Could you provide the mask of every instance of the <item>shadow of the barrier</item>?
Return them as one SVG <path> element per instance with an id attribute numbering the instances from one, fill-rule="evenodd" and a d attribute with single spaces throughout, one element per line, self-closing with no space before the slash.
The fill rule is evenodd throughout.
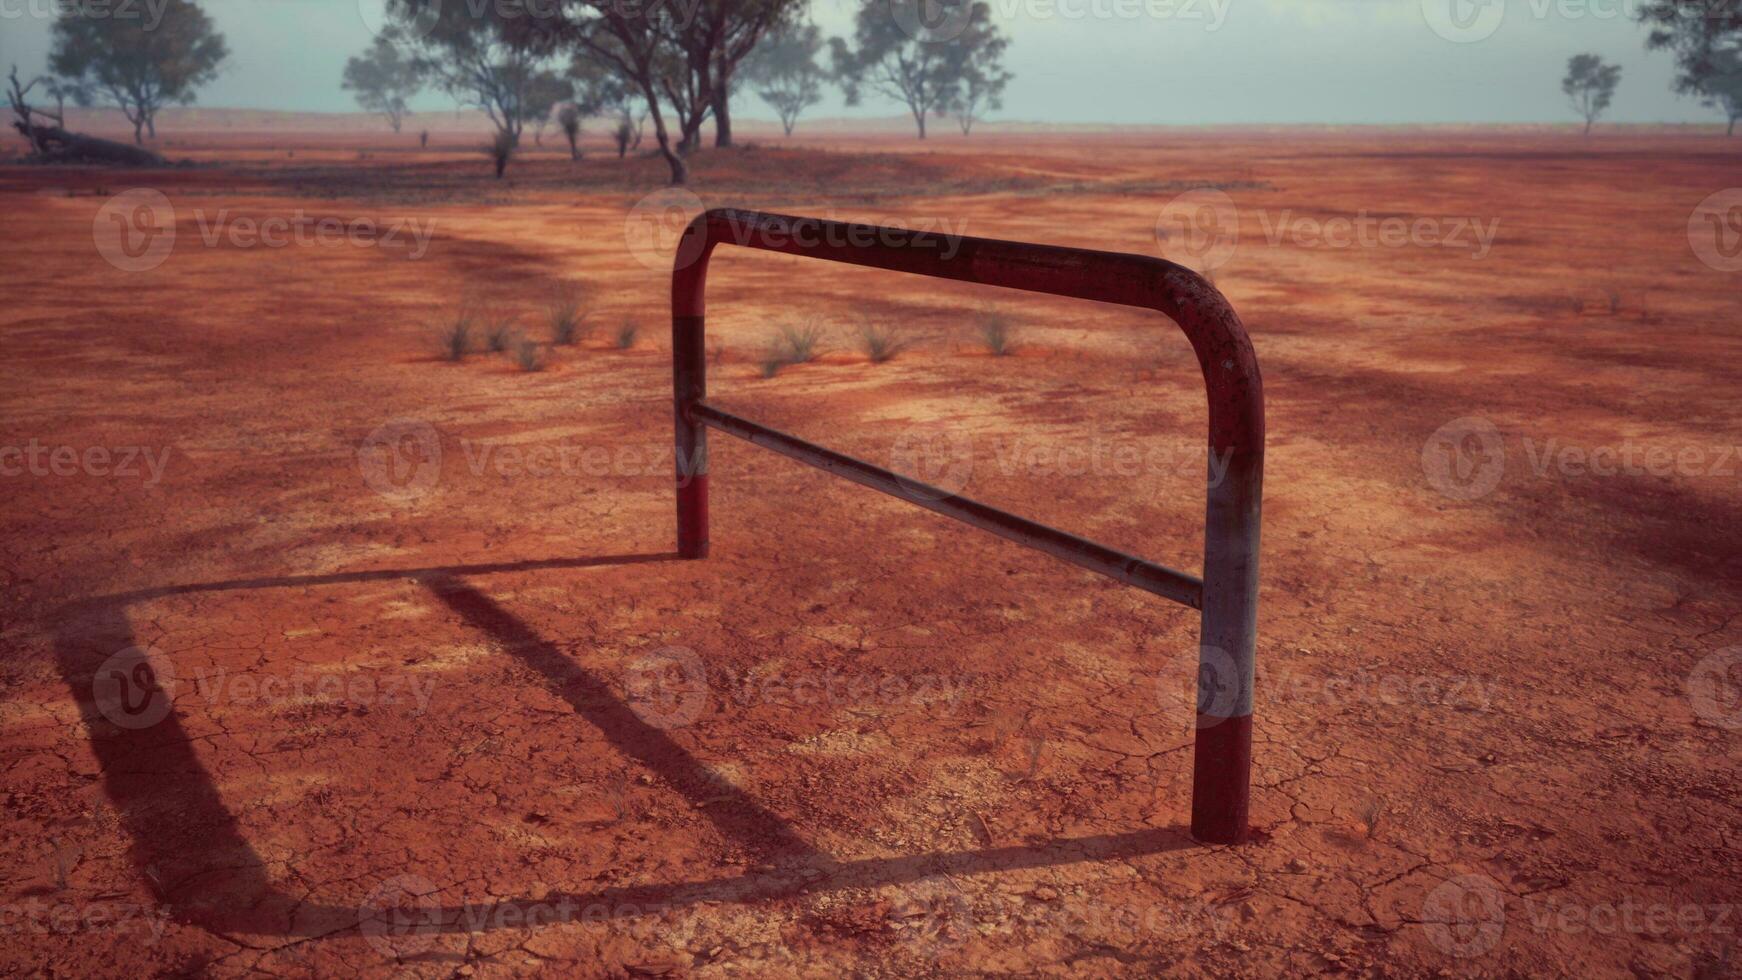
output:
<path id="1" fill-rule="evenodd" d="M 1194 846 L 1184 828 L 1155 829 L 967 851 L 839 862 L 811 845 L 792 825 L 745 793 L 713 778 L 706 765 L 618 698 L 606 683 L 466 580 L 466 575 L 615 566 L 675 559 L 670 553 L 633 555 L 248 579 L 172 586 L 94 598 L 61 609 L 54 643 L 58 670 L 76 702 L 102 775 L 102 785 L 129 837 L 129 856 L 172 920 L 219 934 L 310 938 L 356 930 L 366 911 L 357 907 L 322 905 L 274 886 L 267 863 L 242 835 L 236 816 L 221 797 L 176 709 L 146 729 L 126 729 L 113 724 L 98 707 L 93 684 L 98 668 L 109 655 L 138 644 L 127 614 L 130 604 L 168 596 L 406 579 L 420 582 L 447 607 L 537 673 L 616 749 L 650 770 L 698 807 L 720 832 L 761 857 L 760 870 L 725 878 L 556 892 L 528 899 L 423 906 L 418 927 L 437 932 L 528 926 L 523 916 L 501 914 L 530 907 L 610 910 L 611 916 L 705 902 L 746 903 L 825 891 L 900 885 L 939 875 L 973 874 L 1130 857 Z"/>

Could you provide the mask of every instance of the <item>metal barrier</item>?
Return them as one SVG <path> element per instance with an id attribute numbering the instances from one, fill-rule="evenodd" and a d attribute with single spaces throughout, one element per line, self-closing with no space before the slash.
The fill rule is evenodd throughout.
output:
<path id="1" fill-rule="evenodd" d="M 1262 386 L 1254 353 L 1242 324 L 1219 292 L 1191 270 L 1151 257 L 936 234 L 863 224 L 718 208 L 696 217 L 680 239 L 672 279 L 674 401 L 676 434 L 678 551 L 683 559 L 704 559 L 708 552 L 708 471 L 706 431 L 710 427 L 1201 611 L 1198 693 L 1191 830 L 1196 840 L 1239 844 L 1247 834 L 1264 424 Z M 1202 580 L 1005 512 L 735 416 L 706 403 L 704 291 L 709 258 L 720 243 L 930 276 L 1152 309 L 1169 316 L 1186 333 L 1199 361 L 1208 392 L 1210 458 Z"/>

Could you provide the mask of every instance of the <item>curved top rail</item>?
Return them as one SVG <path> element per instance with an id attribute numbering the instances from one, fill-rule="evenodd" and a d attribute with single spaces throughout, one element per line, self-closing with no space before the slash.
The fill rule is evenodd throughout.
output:
<path id="1" fill-rule="evenodd" d="M 686 227 L 675 257 L 673 276 L 673 378 L 679 554 L 687 559 L 705 558 L 708 548 L 706 428 L 712 427 L 1111 577 L 1201 609 L 1197 731 L 1194 750 L 1192 832 L 1199 840 L 1236 844 L 1246 836 L 1249 796 L 1264 428 L 1262 384 L 1254 352 L 1243 325 L 1220 293 L 1200 276 L 1171 262 L 1144 256 L 1031 244 L 751 211 L 720 209 L 704 212 Z M 732 415 L 706 404 L 704 292 L 709 259 L 720 243 L 914 274 L 1152 309 L 1171 317 L 1191 341 L 1205 379 L 1210 415 L 1203 576 L 1200 580 L 980 504 Z"/>
<path id="2" fill-rule="evenodd" d="M 1192 270 L 1162 259 L 1140 255 L 1034 244 L 737 209 L 712 209 L 696 217 L 685 230 L 677 250 L 672 283 L 674 316 L 703 316 L 706 271 L 714 247 L 721 244 L 799 255 L 888 270 L 1151 309 L 1167 315 L 1181 328 L 1194 348 L 1206 383 L 1210 413 L 1210 448 L 1219 454 L 1261 453 L 1265 434 L 1262 385 L 1255 354 L 1242 322 L 1218 290 Z"/>

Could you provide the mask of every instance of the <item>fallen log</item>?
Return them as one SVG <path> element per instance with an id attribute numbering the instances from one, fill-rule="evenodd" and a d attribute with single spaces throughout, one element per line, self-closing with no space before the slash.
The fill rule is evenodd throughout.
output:
<path id="1" fill-rule="evenodd" d="M 164 159 L 157 153 L 132 145 L 71 132 L 56 126 L 35 125 L 15 121 L 13 125 L 30 143 L 35 150 L 34 158 L 41 163 L 100 164 L 140 167 L 157 167 L 166 165 Z"/>

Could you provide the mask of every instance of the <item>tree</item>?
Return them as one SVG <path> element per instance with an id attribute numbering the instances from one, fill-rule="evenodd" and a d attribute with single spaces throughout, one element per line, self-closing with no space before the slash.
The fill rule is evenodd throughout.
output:
<path id="1" fill-rule="evenodd" d="M 1589 133 L 1594 122 L 1610 105 L 1621 76 L 1622 67 L 1606 64 L 1599 55 L 1591 54 L 1578 54 L 1569 59 L 1567 76 L 1563 79 L 1562 88 L 1574 110 L 1586 120 L 1585 133 Z"/>
<path id="2" fill-rule="evenodd" d="M 552 112 L 556 106 L 569 100 L 573 95 L 573 86 L 570 81 L 552 71 L 540 71 L 532 77 L 524 94 L 523 119 L 535 126 L 535 143 L 542 146 L 542 132 L 550 120 Z"/>
<path id="3" fill-rule="evenodd" d="M 557 114 L 559 124 L 571 150 L 571 160 L 580 160 L 579 140 L 582 128 L 582 114 L 577 105 L 571 102 L 560 107 Z"/>
<path id="4" fill-rule="evenodd" d="M 396 32 L 389 29 L 376 38 L 372 46 L 362 55 L 350 57 L 343 70 L 342 88 L 355 92 L 356 103 L 367 111 L 385 115 L 395 133 L 399 133 L 405 116 L 411 114 L 408 103 L 424 86 L 424 77 L 414 61 L 403 54 Z"/>
<path id="5" fill-rule="evenodd" d="M 391 9 L 402 23 L 417 22 L 417 30 L 397 34 L 412 51 L 411 62 L 419 72 L 449 94 L 457 103 L 482 110 L 496 129 L 517 145 L 526 122 L 538 118 L 538 99 L 535 87 L 543 85 L 548 72 L 542 68 L 552 51 L 536 34 L 509 30 L 504 19 L 467 3 L 422 3 L 418 0 L 397 0 Z"/>
<path id="6" fill-rule="evenodd" d="M 164 161 L 156 154 L 139 147 L 69 132 L 64 129 L 64 98 L 72 94 L 65 86 L 57 86 L 54 80 L 44 77 L 34 79 L 27 83 L 21 80 L 14 64 L 8 77 L 7 98 L 14 117 L 13 126 L 30 144 L 33 158 L 41 162 L 117 164 L 138 167 L 161 166 Z M 61 103 L 54 112 L 31 105 L 30 92 L 41 83 L 46 93 L 57 98 Z"/>
<path id="7" fill-rule="evenodd" d="M 57 108 L 56 113 L 58 117 L 64 117 L 65 105 L 69 99 L 80 105 L 87 105 L 92 101 L 90 96 L 76 80 L 54 78 L 43 78 L 44 92 L 55 99 Z"/>
<path id="8" fill-rule="evenodd" d="M 926 117 L 944 114 L 958 98 L 964 73 L 972 65 L 986 61 L 978 46 L 1003 41 L 989 23 L 990 8 L 979 0 L 863 0 L 855 18 L 854 46 L 837 37 L 830 40 L 832 60 L 850 106 L 858 104 L 866 88 L 905 104 L 915 121 L 920 139 L 926 138 Z"/>
<path id="9" fill-rule="evenodd" d="M 164 105 L 193 103 L 198 88 L 212 80 L 229 52 L 222 34 L 216 32 L 204 11 L 191 0 L 161 0 L 156 17 L 147 19 L 138 8 L 123 16 L 128 6 L 107 4 L 99 0 L 64 0 L 54 26 L 50 61 L 51 71 L 68 81 L 87 103 L 100 95 L 121 110 L 134 127 L 135 143 L 142 143 L 145 132 L 155 139 L 155 116 Z"/>
<path id="10" fill-rule="evenodd" d="M 1742 118 L 1742 47 L 1721 49 L 1714 53 L 1711 71 L 1700 81 L 1699 88 L 1703 104 L 1716 108 L 1724 113 L 1728 121 L 1727 136 L 1733 136 L 1737 121 Z"/>
<path id="11" fill-rule="evenodd" d="M 491 141 L 482 148 L 485 155 L 493 161 L 496 180 L 502 179 L 507 165 L 515 154 L 518 144 L 513 134 L 506 130 L 499 129 L 494 135 Z"/>
<path id="12" fill-rule="evenodd" d="M 676 45 L 684 54 L 690 89 L 706 108 L 698 114 L 699 119 L 711 114 L 715 125 L 715 147 L 732 146 L 730 98 L 736 85 L 738 69 L 768 33 L 791 25 L 805 6 L 803 0 L 696 0 L 695 13 L 681 24 L 675 39 Z"/>
<path id="13" fill-rule="evenodd" d="M 1647 41 L 1648 48 L 1673 50 L 1678 67 L 1677 92 L 1706 94 L 1706 83 L 1715 74 L 1721 74 L 1723 53 L 1742 44 L 1742 3 L 1720 0 L 1647 0 L 1639 13 L 1640 20 L 1652 29 Z"/>
<path id="14" fill-rule="evenodd" d="M 712 111 L 712 75 L 709 69 L 697 67 L 675 42 L 661 56 L 662 64 L 655 70 L 661 79 L 661 90 L 671 105 L 680 130 L 678 151 L 686 156 L 699 148 L 701 143 L 701 129 Z"/>
<path id="15" fill-rule="evenodd" d="M 619 80 L 628 91 L 639 95 L 653 122 L 660 153 L 670 169 L 672 185 L 687 183 L 688 167 L 671 136 L 661 104 L 673 71 L 683 63 L 674 52 L 675 11 L 671 4 L 637 0 L 561 0 L 561 19 L 543 19 L 534 26 L 570 49 L 576 57 L 596 64 L 596 68 Z M 627 146 L 619 136 L 619 147 Z"/>
<path id="16" fill-rule="evenodd" d="M 644 115 L 638 108 L 636 90 L 611 68 L 583 49 L 573 53 L 568 73 L 575 90 L 575 105 L 581 117 L 603 114 L 615 115 L 617 120 L 613 133 L 620 160 L 631 147 L 640 145 Z"/>
<path id="17" fill-rule="evenodd" d="M 760 98 L 777 112 L 787 136 L 791 136 L 800 112 L 821 100 L 821 89 L 825 74 L 815 61 L 824 45 L 818 28 L 812 23 L 769 34 L 744 63 L 740 71 Z"/>
<path id="18" fill-rule="evenodd" d="M 948 108 L 964 136 L 969 135 L 972 127 L 987 111 L 1001 109 L 1003 90 L 1013 76 L 1002 67 L 1002 57 L 1009 42 L 991 21 L 989 7 L 977 3 L 971 10 L 970 18 L 953 49 L 960 59 L 957 71 L 959 82 Z"/>

